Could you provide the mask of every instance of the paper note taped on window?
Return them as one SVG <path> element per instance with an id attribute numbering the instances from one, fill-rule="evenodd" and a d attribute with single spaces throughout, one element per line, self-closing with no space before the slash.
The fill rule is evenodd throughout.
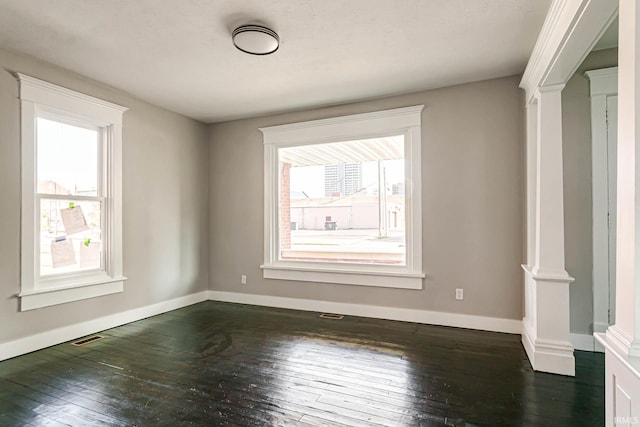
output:
<path id="1" fill-rule="evenodd" d="M 76 264 L 76 259 L 74 251 L 70 240 L 66 239 L 60 240 L 55 240 L 51 242 L 51 248 L 52 264 L 53 268 L 58 268 Z"/>
<path id="2" fill-rule="evenodd" d="M 83 242 L 80 242 L 79 251 L 79 260 L 80 268 L 100 268 L 100 242 L 92 242 L 87 245 Z"/>
<path id="3" fill-rule="evenodd" d="M 75 234 L 90 229 L 87 223 L 81 207 L 80 206 L 76 206 L 72 208 L 61 209 L 60 212 L 61 218 L 67 235 Z"/>

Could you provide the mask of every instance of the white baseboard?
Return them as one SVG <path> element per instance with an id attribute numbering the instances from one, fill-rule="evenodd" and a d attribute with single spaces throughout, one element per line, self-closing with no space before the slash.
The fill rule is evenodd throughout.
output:
<path id="1" fill-rule="evenodd" d="M 8 342 L 0 343 L 0 361 L 99 332 L 108 329 L 204 301 L 211 300 L 308 311 L 325 312 L 357 316 L 464 328 L 517 334 L 521 333 L 522 321 L 516 320 L 431 311 L 345 303 L 238 293 L 214 291 L 204 291 L 197 293 L 80 323 L 43 332 Z"/>
<path id="2" fill-rule="evenodd" d="M 523 321 L 522 336 L 522 343 L 533 369 L 537 371 L 570 376 L 575 376 L 575 359 L 573 353 L 573 345 L 569 342 L 557 341 L 538 338 L 534 330 L 530 329 L 527 324 Z"/>
<path id="3" fill-rule="evenodd" d="M 345 303 L 325 301 L 240 293 L 216 291 L 209 291 L 209 300 L 211 300 L 308 311 L 333 313 L 347 315 L 420 323 L 490 331 L 518 334 L 522 332 L 521 328 L 522 322 L 517 320 L 421 310 Z"/>
<path id="4" fill-rule="evenodd" d="M 588 351 L 593 352 L 604 352 L 604 347 L 598 343 L 593 335 L 583 334 L 577 334 L 571 333 L 570 338 L 571 342 L 576 350 Z"/>
<path id="5" fill-rule="evenodd" d="M 535 369 L 534 365 L 535 355 L 535 346 L 533 342 L 534 337 L 530 331 L 528 331 L 528 327 L 526 325 L 525 320 L 523 320 L 523 324 L 522 331 L 521 341 L 526 353 L 531 365 Z"/>
<path id="6" fill-rule="evenodd" d="M 602 333 L 606 332 L 610 325 L 608 323 L 594 322 L 593 326 L 594 332 L 595 333 Z"/>
<path id="7" fill-rule="evenodd" d="M 610 325 L 608 323 L 594 322 L 593 328 L 594 330 L 594 334 L 597 333 L 606 333 L 606 332 Z M 596 339 L 594 335 L 594 348 L 596 352 L 600 352 L 604 353 L 605 352 L 605 348 L 598 339 Z"/>
<path id="8" fill-rule="evenodd" d="M 0 344 L 0 361 L 75 339 L 108 329 L 187 306 L 208 300 L 208 291 L 201 292 L 146 306 L 84 322 L 55 329 Z"/>

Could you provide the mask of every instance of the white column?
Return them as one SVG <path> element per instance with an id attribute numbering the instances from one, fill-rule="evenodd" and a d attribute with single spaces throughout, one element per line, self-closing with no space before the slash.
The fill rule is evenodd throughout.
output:
<path id="1" fill-rule="evenodd" d="M 527 102 L 526 107 L 526 160 L 527 182 L 526 217 L 527 239 L 527 245 L 526 264 L 522 266 L 525 271 L 524 282 L 524 311 L 523 326 L 524 330 L 529 335 L 523 335 L 523 341 L 529 355 L 529 349 L 526 344 L 525 336 L 535 337 L 536 333 L 536 313 L 535 284 L 530 273 L 535 262 L 536 242 L 535 238 L 536 234 L 536 201 L 537 159 L 536 155 L 537 147 L 537 103 L 534 98 L 531 102 Z M 533 352 L 533 344 L 531 344 L 531 352 Z"/>
<path id="2" fill-rule="evenodd" d="M 528 218 L 535 220 L 532 231 L 529 223 L 528 238 L 533 238 L 533 246 L 529 240 L 528 249 L 533 251 L 533 257 L 528 256 L 528 260 L 534 264 L 525 266 L 525 313 L 523 337 L 523 344 L 534 370 L 567 375 L 575 375 L 575 363 L 573 355 L 573 347 L 570 342 L 569 285 L 573 280 L 565 270 L 564 247 L 564 231 L 562 139 L 562 115 L 561 92 L 565 85 L 539 87 L 535 95 L 537 103 L 535 117 L 530 106 L 527 115 L 528 127 L 527 136 L 529 140 L 528 154 L 530 166 L 535 160 L 535 170 L 528 172 L 528 180 L 534 179 L 535 186 L 529 180 L 528 189 L 536 193 L 527 199 L 535 205 L 535 212 L 528 208 Z M 530 146 L 532 138 L 535 138 L 535 152 Z M 530 128 L 535 123 L 535 133 Z"/>
<path id="3" fill-rule="evenodd" d="M 618 112 L 617 223 L 616 294 L 616 315 L 615 324 L 607 329 L 606 334 L 596 334 L 596 338 L 605 346 L 605 368 L 606 426 L 638 424 L 640 419 L 640 145 L 640 5 L 634 0 L 620 0 L 619 17 Z"/>
<path id="4" fill-rule="evenodd" d="M 526 158 L 527 180 L 527 216 L 526 220 L 527 230 L 527 266 L 533 266 L 535 262 L 536 244 L 536 204 L 537 158 L 536 152 L 537 150 L 537 102 L 529 102 L 526 106 L 526 123 L 527 135 Z"/>
<path id="5" fill-rule="evenodd" d="M 565 85 L 557 85 L 538 88 L 537 99 L 538 112 L 537 145 L 536 149 L 537 163 L 537 172 L 536 183 L 537 191 L 536 214 L 535 255 L 533 269 L 533 275 L 569 278 L 564 263 L 564 205 L 562 139 L 562 115 L 561 92 Z"/>
<path id="6" fill-rule="evenodd" d="M 618 122 L 617 237 L 616 282 L 616 314 L 615 325 L 609 329 L 608 334 L 622 346 L 625 353 L 635 356 L 640 356 L 640 208 L 640 155 L 640 72 L 640 43 L 638 21 L 640 11 L 637 2 L 622 0 L 620 6 L 619 73 L 618 80 L 619 87 Z"/>

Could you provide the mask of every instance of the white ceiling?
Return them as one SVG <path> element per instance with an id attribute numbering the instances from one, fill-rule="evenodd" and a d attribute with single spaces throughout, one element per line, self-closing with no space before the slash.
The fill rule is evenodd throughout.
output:
<path id="1" fill-rule="evenodd" d="M 152 103 L 205 122 L 215 122 L 391 95 L 516 74 L 523 71 L 551 0 L 161 0 L 0 0 L 0 47 L 25 53 L 121 89 Z M 235 27 L 247 23 L 263 23 L 278 32 L 282 46 L 275 54 L 263 57 L 247 55 L 235 49 L 229 35 Z"/>

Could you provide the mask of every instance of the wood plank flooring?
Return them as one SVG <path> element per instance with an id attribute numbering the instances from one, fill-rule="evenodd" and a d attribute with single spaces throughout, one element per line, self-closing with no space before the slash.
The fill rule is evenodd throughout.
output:
<path id="1" fill-rule="evenodd" d="M 604 425 L 604 355 L 576 351 L 576 378 L 532 372 L 518 336 L 506 334 L 351 317 L 341 320 L 321 319 L 314 313 L 213 302 L 205 302 L 102 332 L 103 339 L 78 347 L 66 343 L 0 363 L 0 426 L 260 426 L 264 425 L 295 426 L 600 426 Z"/>

